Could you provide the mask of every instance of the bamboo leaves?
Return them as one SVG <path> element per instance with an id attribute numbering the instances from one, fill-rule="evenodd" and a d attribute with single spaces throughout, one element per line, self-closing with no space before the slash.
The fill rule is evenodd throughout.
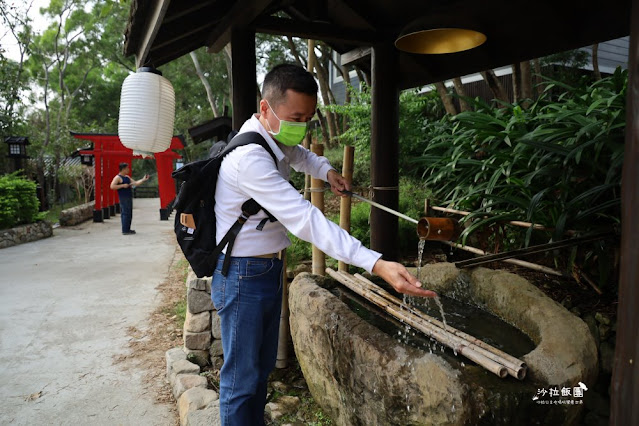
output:
<path id="1" fill-rule="evenodd" d="M 620 215 L 620 184 L 623 159 L 625 103 L 627 71 L 618 70 L 613 76 L 600 80 L 588 87 L 575 87 L 556 81 L 548 81 L 545 94 L 525 111 L 517 105 L 504 104 L 502 108 L 491 109 L 477 102 L 474 112 L 466 112 L 424 126 L 427 144 L 421 157 L 414 162 L 424 168 L 423 177 L 440 202 L 452 207 L 474 212 L 464 219 L 470 223 L 461 236 L 465 238 L 474 231 L 509 220 L 520 219 L 556 228 L 553 238 L 560 239 L 566 229 L 586 230 L 609 226 L 617 222 Z M 530 241 L 531 233 L 527 232 L 521 237 L 526 244 Z"/>

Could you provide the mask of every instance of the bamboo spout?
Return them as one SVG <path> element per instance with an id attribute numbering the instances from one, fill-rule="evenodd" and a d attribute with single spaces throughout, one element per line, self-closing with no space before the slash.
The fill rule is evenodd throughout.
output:
<path id="1" fill-rule="evenodd" d="M 456 220 L 449 218 L 423 217 L 417 222 L 417 232 L 420 238 L 419 239 L 445 241 L 452 241 L 458 234 L 458 224 Z"/>

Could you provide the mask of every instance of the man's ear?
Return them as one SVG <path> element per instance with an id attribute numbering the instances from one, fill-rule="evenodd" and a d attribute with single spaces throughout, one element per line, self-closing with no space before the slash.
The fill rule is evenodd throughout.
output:
<path id="1" fill-rule="evenodd" d="M 265 99 L 261 99 L 259 105 L 260 111 L 260 115 L 264 115 L 269 109 L 269 107 L 267 102 Z"/>

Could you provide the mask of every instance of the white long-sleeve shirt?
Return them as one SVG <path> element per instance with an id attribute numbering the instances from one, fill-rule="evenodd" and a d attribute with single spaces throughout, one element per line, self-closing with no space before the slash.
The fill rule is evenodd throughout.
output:
<path id="1" fill-rule="evenodd" d="M 236 148 L 224 158 L 220 169 L 216 190 L 216 243 L 220 242 L 241 213 L 241 205 L 251 197 L 276 218 L 278 222 L 267 222 L 262 231 L 256 229 L 259 222 L 268 216 L 262 211 L 251 216 L 239 232 L 231 256 L 246 257 L 278 252 L 291 244 L 286 232 L 287 229 L 298 238 L 312 243 L 331 257 L 362 268 L 370 272 L 381 254 L 364 247 L 360 242 L 327 218 L 289 184 L 290 167 L 326 181 L 331 165 L 325 157 L 321 157 L 300 146 L 279 146 L 272 138 L 255 115 L 243 124 L 239 133 L 251 131 L 261 133 L 278 160 L 277 168 L 269 153 L 260 146 L 253 144 Z"/>

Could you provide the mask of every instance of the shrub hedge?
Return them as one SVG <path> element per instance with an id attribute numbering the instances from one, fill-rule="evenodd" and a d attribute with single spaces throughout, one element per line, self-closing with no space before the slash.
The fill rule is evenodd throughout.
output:
<path id="1" fill-rule="evenodd" d="M 13 227 L 17 225 L 32 223 L 39 220 L 43 217 L 39 212 L 39 201 L 36 195 L 36 184 L 16 173 L 0 176 L 0 229 L 5 229 Z"/>

